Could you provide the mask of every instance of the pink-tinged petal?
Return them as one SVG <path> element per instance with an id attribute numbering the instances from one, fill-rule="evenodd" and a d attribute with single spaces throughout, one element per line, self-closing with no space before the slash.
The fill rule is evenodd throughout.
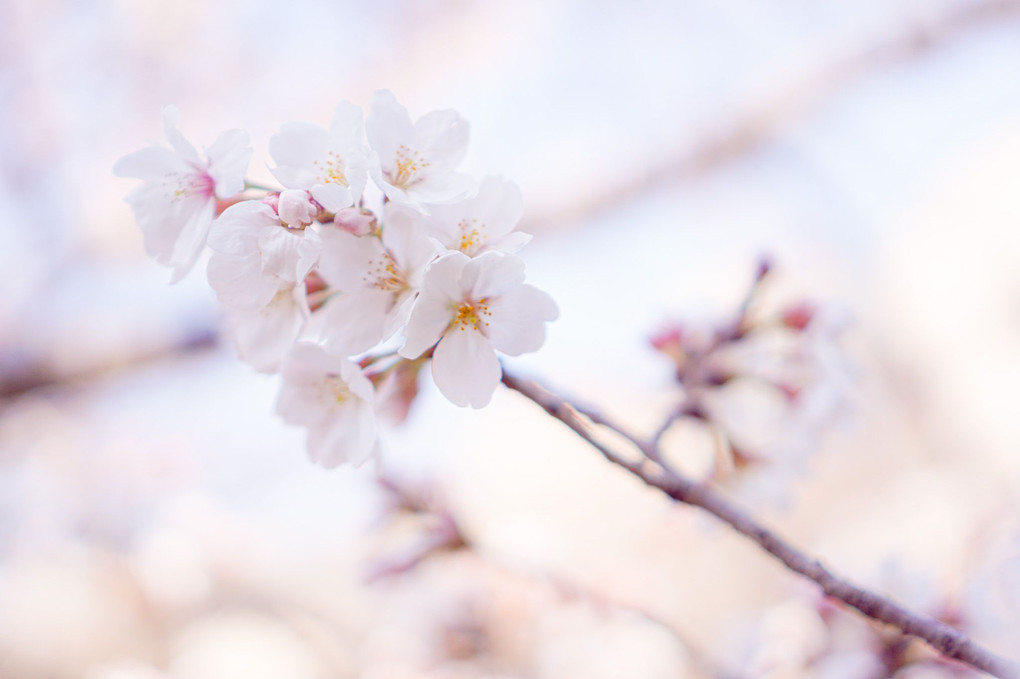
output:
<path id="1" fill-rule="evenodd" d="M 429 264 L 423 282 L 423 291 L 428 290 L 432 294 L 437 294 L 450 301 L 461 302 L 470 291 L 470 287 L 463 284 L 464 272 L 471 259 L 459 252 L 451 252 L 440 257 Z"/>
<path id="2" fill-rule="evenodd" d="M 518 186 L 513 182 L 500 177 L 487 177 L 482 181 L 477 194 L 470 202 L 470 216 L 485 224 L 488 237 L 494 239 L 504 236 L 512 231 L 521 220 L 524 210 L 523 196 Z"/>
<path id="3" fill-rule="evenodd" d="M 490 242 L 488 249 L 495 250 L 511 253 L 517 252 L 532 240 L 532 235 L 522 232 L 516 231 L 510 233 L 503 237 Z"/>
<path id="4" fill-rule="evenodd" d="M 313 198 L 329 212 L 335 213 L 344 208 L 352 206 L 355 201 L 354 195 L 351 188 L 338 184 L 329 183 L 327 184 L 314 184 L 309 190 Z"/>
<path id="5" fill-rule="evenodd" d="M 257 251 L 245 256 L 223 255 L 215 251 L 209 261 L 207 272 L 208 279 L 221 305 L 230 310 L 254 312 L 268 304 L 274 297 L 280 288 L 280 283 L 277 279 L 263 275 L 261 259 Z"/>
<path id="6" fill-rule="evenodd" d="M 246 131 L 236 129 L 221 133 L 206 150 L 206 156 L 209 162 L 207 172 L 214 181 L 216 197 L 226 199 L 236 195 L 244 190 L 246 173 L 253 150 L 249 144 L 249 136 Z"/>
<path id="7" fill-rule="evenodd" d="M 413 218 L 407 218 L 414 213 L 404 208 L 401 213 L 396 210 L 387 209 L 384 216 L 384 227 L 382 233 L 382 242 L 405 277 L 408 283 L 415 287 L 419 285 L 427 265 L 442 252 L 433 240 L 427 237 Z"/>
<path id="8" fill-rule="evenodd" d="M 432 371 L 435 384 L 444 396 L 460 407 L 482 408 L 488 404 L 501 379 L 501 367 L 490 342 L 481 332 L 473 330 L 451 329 L 440 341 L 433 356 Z"/>
<path id="9" fill-rule="evenodd" d="M 272 208 L 260 201 L 245 201 L 231 206 L 225 210 L 215 222 L 210 234 L 208 242 L 211 249 L 219 253 L 235 256 L 246 256 L 258 251 L 258 239 L 263 230 L 274 227 L 279 228 L 281 223 Z"/>
<path id="10" fill-rule="evenodd" d="M 424 176 L 422 180 L 409 186 L 407 190 L 409 198 L 415 201 L 419 210 L 425 214 L 429 214 L 429 205 L 438 204 L 445 204 L 457 201 L 470 194 L 475 184 L 474 180 L 470 175 L 453 171 L 439 173 L 431 172 Z"/>
<path id="11" fill-rule="evenodd" d="M 375 92 L 366 121 L 366 135 L 370 146 L 378 155 L 383 170 L 388 171 L 392 168 L 397 148 L 402 144 L 406 144 L 413 138 L 414 130 L 407 109 L 398 103 L 393 93 L 387 90 Z"/>
<path id="12" fill-rule="evenodd" d="M 461 282 L 462 287 L 469 290 L 471 299 L 493 299 L 522 285 L 525 279 L 525 265 L 522 259 L 512 254 L 500 252 L 487 252 L 471 260 L 464 267 Z"/>
<path id="13" fill-rule="evenodd" d="M 159 146 L 150 146 L 120 158 L 114 165 L 113 171 L 116 176 L 136 178 L 149 181 L 163 181 L 170 175 L 187 173 L 194 170 L 186 163 L 172 150 Z"/>
<path id="14" fill-rule="evenodd" d="M 338 355 L 350 356 L 366 351 L 385 339 L 389 316 L 394 301 L 392 293 L 374 288 L 361 288 L 348 293 L 338 294 L 330 298 L 320 313 L 324 316 L 323 325 L 326 335 L 326 344 L 330 351 Z"/>
<path id="15" fill-rule="evenodd" d="M 321 231 L 322 248 L 318 272 L 332 287 L 343 292 L 349 292 L 370 284 L 368 277 L 372 263 L 381 261 L 385 254 L 381 241 L 373 236 L 355 236 L 336 227 L 326 226 Z"/>
<path id="16" fill-rule="evenodd" d="M 329 142 L 329 132 L 320 126 L 309 123 L 291 122 L 283 125 L 278 133 L 271 137 L 269 143 L 270 154 L 277 166 L 271 169 L 274 176 L 287 188 L 309 188 L 322 181 L 321 171 L 315 163 L 320 161 L 327 153 Z"/>
<path id="17" fill-rule="evenodd" d="M 492 313 L 492 321 L 487 329 L 487 333 L 495 349 L 508 355 L 513 356 L 536 351 L 545 343 L 545 323 L 555 320 L 558 316 L 558 308 L 550 296 L 544 292 L 530 285 L 524 285 L 492 300 L 489 305 Z"/>
<path id="18" fill-rule="evenodd" d="M 297 339 L 304 321 L 302 306 L 296 297 L 300 290 L 284 288 L 278 291 L 266 305 L 254 311 L 234 312 L 228 315 L 227 325 L 241 359 L 251 365 L 260 372 L 275 372 L 283 359 Z"/>
<path id="19" fill-rule="evenodd" d="M 197 169 L 205 166 L 195 147 L 178 130 L 180 113 L 176 106 L 170 105 L 164 107 L 162 111 L 164 132 L 165 136 L 172 147 L 182 159 L 194 166 Z"/>
<path id="20" fill-rule="evenodd" d="M 347 462 L 358 467 L 375 454 L 377 445 L 377 435 L 374 411 L 366 404 L 346 409 L 333 420 L 322 426 L 314 427 L 309 431 L 308 448 L 310 460 L 326 468 L 332 468 Z"/>
<path id="21" fill-rule="evenodd" d="M 258 245 L 261 258 L 263 275 L 292 283 L 297 282 L 298 263 L 300 256 L 300 246 L 304 240 L 301 232 L 294 232 L 283 227 L 278 227 L 263 230 L 258 239 Z"/>
<path id="22" fill-rule="evenodd" d="M 295 281 L 303 281 L 318 263 L 322 248 L 322 241 L 320 235 L 313 230 L 305 229 L 298 248 L 298 260 L 297 258 Z"/>
<path id="23" fill-rule="evenodd" d="M 466 154 L 469 140 L 469 123 L 454 110 L 443 110 L 431 112 L 419 118 L 414 127 L 413 146 L 424 154 L 430 164 L 430 171 L 437 172 L 454 169 L 463 159 Z"/>
<path id="24" fill-rule="evenodd" d="M 403 358 L 416 359 L 438 342 L 456 315 L 456 306 L 450 299 L 427 289 L 421 293 L 413 304 L 405 329 L 405 342 L 398 352 Z"/>
<path id="25" fill-rule="evenodd" d="M 184 223 L 177 238 L 169 264 L 174 267 L 171 277 L 171 283 L 175 283 L 182 279 L 193 267 L 205 244 L 215 213 L 215 202 L 196 198 L 188 198 L 184 203 L 194 203 L 193 209 Z"/>

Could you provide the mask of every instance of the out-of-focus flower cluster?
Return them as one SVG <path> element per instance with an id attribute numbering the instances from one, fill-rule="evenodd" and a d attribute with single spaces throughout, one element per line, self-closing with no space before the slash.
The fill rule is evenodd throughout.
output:
<path id="1" fill-rule="evenodd" d="M 656 433 L 655 440 L 662 441 L 667 451 L 673 448 L 670 439 L 690 424 L 708 434 L 713 451 L 706 475 L 716 482 L 738 485 L 746 495 L 772 501 L 784 501 L 788 495 L 785 481 L 803 471 L 803 464 L 845 401 L 851 375 L 840 341 L 844 324 L 835 311 L 805 299 L 777 305 L 765 301 L 763 289 L 774 275 L 772 264 L 763 259 L 743 303 L 732 317 L 712 327 L 686 322 L 671 322 L 651 337 L 651 346 L 672 362 L 680 392 L 675 408 Z"/>
<path id="2" fill-rule="evenodd" d="M 416 394 L 418 374 L 429 359 L 437 388 L 457 406 L 485 407 L 501 379 L 501 368 L 496 351 L 513 356 L 538 350 L 545 341 L 545 324 L 559 315 L 549 295 L 525 283 L 525 263 L 515 254 L 531 237 L 515 230 L 524 209 L 520 191 L 512 182 L 491 176 L 479 182 L 457 170 L 468 148 L 468 123 L 454 111 L 434 111 L 414 121 L 390 91 L 376 93 L 365 121 L 359 107 L 342 101 L 328 129 L 309 123 L 287 123 L 269 141 L 273 175 L 284 188 L 275 190 L 245 182 L 251 151 L 245 131 L 225 131 L 201 154 L 178 130 L 178 111 L 170 106 L 162 114 L 169 148 L 154 145 L 119 159 L 114 172 L 144 182 L 126 197 L 144 234 L 147 254 L 173 269 L 173 282 L 186 274 L 209 245 L 208 275 L 241 358 L 260 371 L 283 373 L 277 411 L 287 422 L 308 428 L 311 458 L 325 466 L 366 461 L 377 449 L 376 414 L 380 407 L 402 418 Z"/>

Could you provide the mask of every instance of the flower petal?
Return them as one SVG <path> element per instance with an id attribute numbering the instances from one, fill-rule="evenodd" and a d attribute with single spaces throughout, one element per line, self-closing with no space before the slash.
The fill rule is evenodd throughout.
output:
<path id="1" fill-rule="evenodd" d="M 523 284 L 525 277 L 525 265 L 522 259 L 512 254 L 492 251 L 478 256 L 465 265 L 461 281 L 462 286 L 469 290 L 471 299 L 493 299 Z"/>
<path id="2" fill-rule="evenodd" d="M 203 168 L 204 164 L 195 147 L 182 135 L 178 129 L 180 113 L 177 107 L 173 105 L 167 105 L 162 110 L 164 133 L 171 146 L 182 159 L 197 169 Z"/>
<path id="3" fill-rule="evenodd" d="M 481 408 L 488 404 L 501 379 L 501 367 L 489 340 L 480 331 L 455 329 L 450 331 L 440 340 L 433 357 L 432 371 L 434 380 L 441 393 L 457 406 Z"/>
<path id="4" fill-rule="evenodd" d="M 324 316 L 324 329 L 326 333 L 326 344 L 330 351 L 338 355 L 348 356 L 364 352 L 387 338 L 386 334 L 390 313 L 393 308 L 393 293 L 375 288 L 360 288 L 348 293 L 338 294 L 330 298 L 321 312 Z"/>
<path id="5" fill-rule="evenodd" d="M 216 197 L 226 199 L 244 191 L 245 176 L 253 150 L 249 144 L 249 134 L 242 130 L 236 129 L 221 133 L 206 150 L 206 156 L 209 162 L 207 173 L 214 179 Z"/>
<path id="6" fill-rule="evenodd" d="M 537 351 L 545 341 L 545 323 L 554 320 L 558 317 L 558 307 L 548 294 L 530 285 L 524 285 L 495 298 L 490 304 L 493 319 L 487 331 L 493 346 L 499 351 L 512 356 Z"/>

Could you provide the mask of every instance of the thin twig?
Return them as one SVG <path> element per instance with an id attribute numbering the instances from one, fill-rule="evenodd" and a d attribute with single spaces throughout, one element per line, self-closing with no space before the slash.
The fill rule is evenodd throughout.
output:
<path id="1" fill-rule="evenodd" d="M 636 463 L 630 462 L 593 438 L 575 408 L 562 398 L 530 381 L 522 380 L 504 371 L 502 380 L 504 385 L 528 398 L 571 429 L 597 450 L 609 461 L 625 469 L 648 485 L 663 492 L 675 501 L 702 508 L 750 539 L 793 571 L 817 583 L 825 594 L 850 606 L 871 619 L 893 626 L 903 633 L 923 640 L 946 657 L 1002 678 L 1020 679 L 1020 666 L 977 645 L 962 632 L 933 618 L 912 612 L 884 597 L 855 585 L 833 574 L 818 560 L 806 554 L 760 524 L 757 520 L 728 500 L 707 484 L 696 482 L 679 473 L 644 461 Z"/>

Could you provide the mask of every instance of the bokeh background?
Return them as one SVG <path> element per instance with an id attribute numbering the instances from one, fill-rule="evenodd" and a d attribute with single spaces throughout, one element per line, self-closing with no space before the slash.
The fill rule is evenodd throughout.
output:
<path id="1" fill-rule="evenodd" d="M 726 412 L 763 436 L 774 458 L 767 473 L 733 482 L 728 492 L 838 570 L 928 613 L 948 615 L 1001 654 L 1020 654 L 1020 3 L 983 0 L 812 2 L 806 0 L 426 2 L 0 0 L 0 514 L 0 676 L 5 678 L 186 679 L 489 677 L 964 677 L 911 647 L 908 662 L 888 660 L 896 641 L 818 600 L 813 590 L 702 515 L 673 505 L 603 461 L 526 401 L 501 391 L 485 411 L 458 410 L 426 383 L 407 424 L 386 432 L 381 466 L 323 471 L 306 461 L 302 434 L 272 415 L 276 381 L 246 368 L 217 336 L 218 314 L 201 267 L 173 288 L 164 269 L 147 260 L 124 197 L 133 183 L 111 176 L 115 159 L 161 136 L 159 108 L 177 103 L 185 135 L 201 145 L 232 126 L 253 135 L 252 179 L 268 181 L 266 143 L 279 124 L 295 119 L 326 123 L 340 98 L 366 105 L 375 88 L 391 88 L 414 114 L 455 107 L 473 124 L 468 170 L 516 179 L 526 196 L 529 277 L 556 297 L 562 311 L 542 352 L 511 364 L 648 432 L 676 398 L 669 364 L 647 341 L 666 320 L 709 323 L 733 313 L 763 252 L 777 264 L 766 294 L 777 304 L 814 299 L 828 328 L 808 406 L 792 415 L 759 394 L 734 394 Z M 429 554 L 413 567 L 391 568 L 432 536 L 429 519 L 396 512 L 376 481 L 379 472 L 429 497 L 456 521 L 471 547 Z M 678 464 L 703 465 L 705 442 L 694 431 L 666 440 Z"/>

